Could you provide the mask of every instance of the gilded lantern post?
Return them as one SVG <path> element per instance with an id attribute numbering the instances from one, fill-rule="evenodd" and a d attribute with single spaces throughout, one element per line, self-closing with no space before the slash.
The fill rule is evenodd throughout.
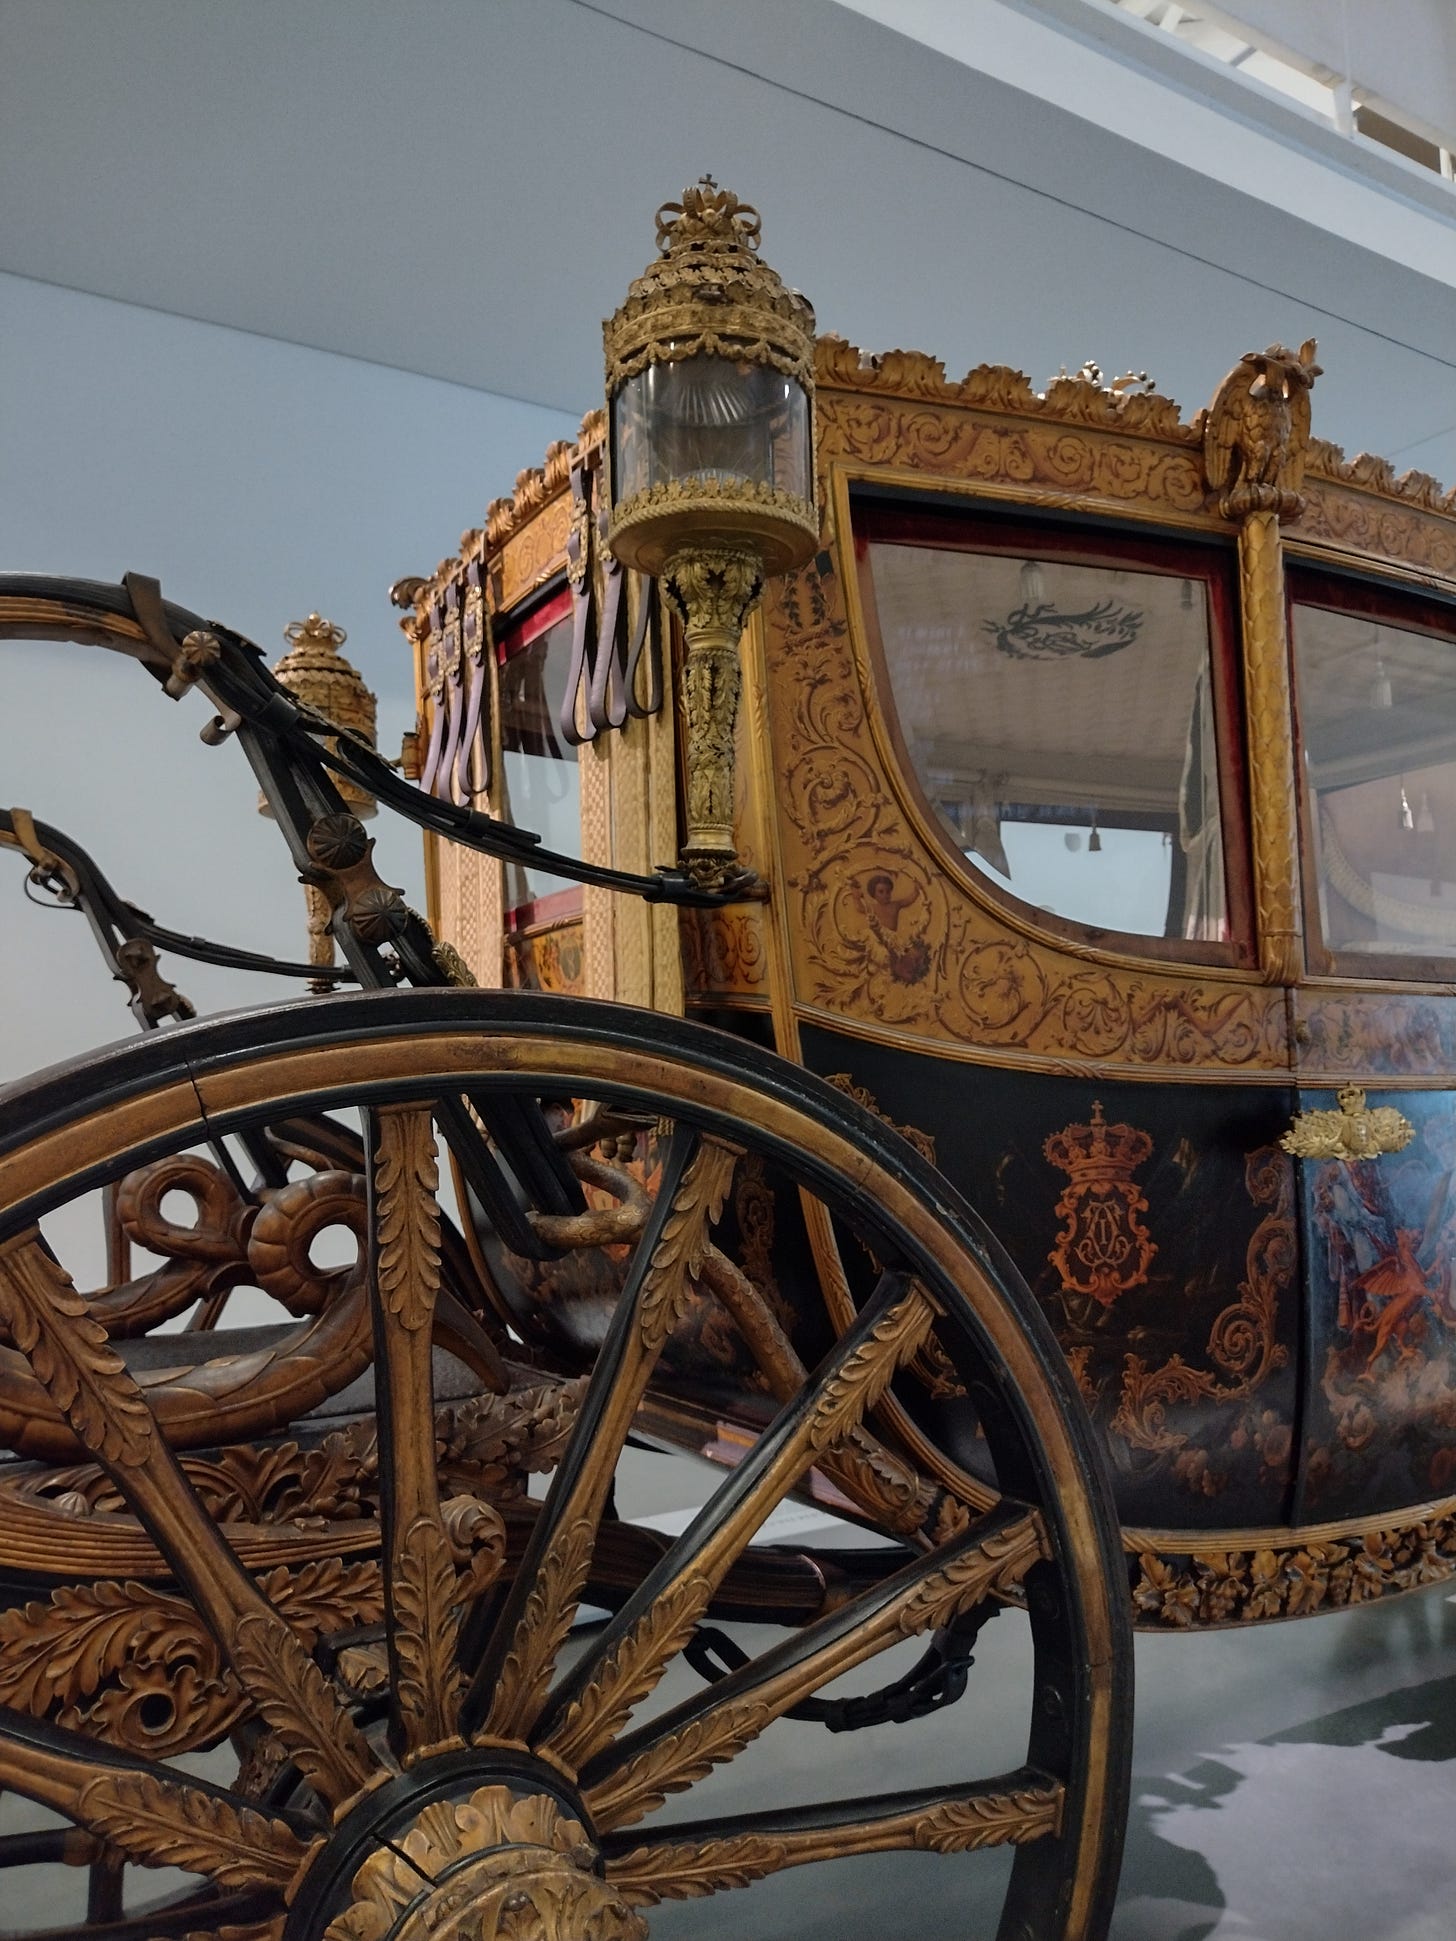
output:
<path id="1" fill-rule="evenodd" d="M 758 212 L 706 177 L 657 213 L 658 259 L 631 285 L 626 300 L 604 327 L 608 400 L 611 513 L 608 544 L 623 564 L 659 578 L 683 625 L 686 825 L 679 859 L 684 871 L 705 888 L 752 888 L 733 841 L 734 747 L 741 680 L 739 649 L 742 631 L 767 578 L 804 564 L 818 544 L 813 421 L 814 311 L 758 257 Z"/>
<path id="2" fill-rule="evenodd" d="M 1293 720 L 1280 521 L 1296 519 L 1305 507 L 1301 488 L 1310 433 L 1310 392 L 1320 372 L 1311 338 L 1296 353 L 1281 345 L 1246 354 L 1219 387 L 1204 421 L 1204 471 L 1224 517 L 1239 521 L 1239 558 L 1255 897 L 1262 976 L 1269 983 L 1294 984 L 1303 972 L 1298 817 L 1292 756 Z"/>
<path id="3" fill-rule="evenodd" d="M 377 727 L 377 700 L 359 672 L 339 651 L 347 636 L 344 629 L 313 611 L 305 621 L 291 622 L 282 632 L 290 648 L 272 668 L 277 679 L 304 704 L 374 746 Z M 318 885 L 303 883 L 307 911 L 308 961 L 324 973 L 335 965 L 335 947 L 331 928 L 332 908 L 327 894 Z M 335 785 L 350 810 L 364 820 L 375 815 L 377 806 L 373 795 L 342 776 L 334 776 Z M 313 991 L 326 992 L 334 988 L 334 979 L 323 975 L 311 982 Z M 259 813 L 271 817 L 272 811 L 265 796 L 259 795 Z"/>

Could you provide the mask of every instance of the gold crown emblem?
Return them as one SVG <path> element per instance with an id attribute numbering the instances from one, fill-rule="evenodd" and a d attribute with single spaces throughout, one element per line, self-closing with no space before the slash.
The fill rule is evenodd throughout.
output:
<path id="1" fill-rule="evenodd" d="M 1124 1123 L 1107 1125 L 1101 1101 L 1094 1101 L 1090 1123 L 1069 1126 L 1047 1138 L 1043 1148 L 1047 1161 L 1069 1174 L 1074 1183 L 1125 1179 L 1152 1154 L 1152 1140 L 1146 1132 Z"/>
<path id="2" fill-rule="evenodd" d="M 1061 1278 L 1063 1297 L 1081 1297 L 1106 1307 L 1131 1288 L 1144 1284 L 1157 1248 L 1141 1218 L 1149 1209 L 1147 1200 L 1131 1175 L 1152 1154 L 1152 1139 L 1146 1132 L 1123 1123 L 1108 1125 L 1098 1100 L 1087 1123 L 1070 1125 L 1046 1139 L 1043 1149 L 1046 1159 L 1070 1176 L 1054 1210 L 1062 1224 L 1047 1260 Z"/>

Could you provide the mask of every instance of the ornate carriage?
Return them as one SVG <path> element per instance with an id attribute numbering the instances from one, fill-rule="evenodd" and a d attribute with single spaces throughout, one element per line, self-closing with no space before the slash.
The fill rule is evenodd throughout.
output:
<path id="1" fill-rule="evenodd" d="M 1005 1939 L 1104 1933 L 1114 1892 L 1130 1749 L 1129 1617 L 1179 1627 L 1299 1615 L 1439 1580 L 1456 1565 L 1451 1393 L 1456 889 L 1456 518 L 1435 484 L 1310 437 L 1314 344 L 1247 356 L 1193 423 L 1141 379 L 977 369 L 956 383 L 929 357 L 808 342 L 803 302 L 760 274 L 752 215 L 709 185 L 666 213 L 662 256 L 611 326 L 610 399 L 427 578 L 398 585 L 421 707 L 402 777 L 373 752 L 331 629 L 310 622 L 276 679 L 247 641 L 163 602 L 156 587 L 0 580 L 0 633 L 89 640 L 130 653 L 177 699 L 198 688 L 252 763 L 312 902 L 307 1002 L 152 1034 L 11 1088 L 0 1129 L 0 1786 L 39 1811 L 0 1842 L 6 1868 L 71 1862 L 85 1908 L 23 1932 L 287 1941 L 644 1934 L 641 1909 L 884 1849 L 978 1854 L 963 1904 Z M 85 909 L 144 1026 L 186 1013 L 155 952 L 248 959 L 144 919 L 57 830 L 15 810 L 0 825 L 38 885 Z M 429 923 L 377 877 L 362 819 L 377 800 L 426 828 Z M 959 1703 L 951 1773 L 876 1792 L 881 1735 Z M 707 429 L 732 433 L 752 528 L 726 531 L 721 478 L 685 493 L 670 464 Z M 714 1464 L 685 1528 L 633 1509 L 633 1462 Z M 79 1294 L 65 1269 L 69 1211 L 91 1202 L 108 1238 L 97 1291 Z M 774 1510 L 791 1497 L 832 1509 L 836 1530 L 775 1540 Z M 980 1677 L 1017 1696 L 1013 1736 L 972 1727 Z M 134 1876 L 160 1864 L 188 1877 L 142 1910 Z M 794 1748 L 825 1730 L 855 1733 L 834 1761 Z M 240 1288 L 278 1305 L 238 1326 Z M 687 330 L 685 287 L 714 325 Z"/>
<path id="2" fill-rule="evenodd" d="M 980 367 L 958 382 L 920 353 L 869 356 L 829 336 L 815 360 L 822 543 L 811 563 L 769 585 L 746 633 L 735 773 L 736 849 L 770 894 L 709 910 L 646 911 L 588 889 L 537 893 L 533 879 L 433 843 L 432 913 L 483 982 L 621 998 L 702 1017 L 789 1055 L 898 1127 L 984 1212 L 1053 1325 L 1105 1445 L 1144 1623 L 1180 1626 L 1294 1615 L 1432 1581 L 1452 1568 L 1453 1137 L 1450 1119 L 1455 809 L 1456 508 L 1433 479 L 1310 437 L 1314 344 L 1248 355 L 1191 423 L 1141 376 L 1105 382 L 1093 364 L 1036 392 L 1018 371 Z M 502 814 L 569 772 L 584 858 L 644 866 L 676 843 L 672 712 L 544 745 L 530 722 L 570 713 L 570 521 L 601 460 L 605 421 L 596 413 L 419 587 L 410 620 L 423 722 L 451 731 L 449 616 L 475 576 L 487 586 L 500 682 L 486 749 Z"/>

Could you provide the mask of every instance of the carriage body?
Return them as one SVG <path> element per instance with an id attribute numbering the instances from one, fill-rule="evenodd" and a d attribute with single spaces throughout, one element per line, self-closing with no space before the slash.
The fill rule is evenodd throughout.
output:
<path id="1" fill-rule="evenodd" d="M 1185 1627 L 1297 1615 L 1426 1583 L 1456 1567 L 1453 1243 L 1456 907 L 1447 831 L 1456 828 L 1456 512 L 1433 481 L 1309 437 L 1310 344 L 1284 356 L 1280 413 L 1256 410 L 1270 353 L 1245 361 L 1192 423 L 1144 384 L 1065 374 L 1038 394 L 1018 372 L 981 367 L 959 383 L 915 353 L 870 358 L 831 337 L 817 347 L 821 549 L 808 567 L 770 584 L 745 634 L 735 763 L 738 849 L 769 892 L 719 909 L 674 911 L 550 882 L 429 838 L 431 916 L 483 982 L 609 997 L 712 1020 L 798 1061 L 903 1130 L 989 1218 L 1055 1328 L 1109 1457 L 1142 1623 Z M 517 486 L 419 590 L 411 617 L 427 785 L 529 824 L 550 795 L 586 860 L 644 869 L 675 855 L 689 740 L 673 684 L 674 633 L 635 576 L 609 594 L 593 522 L 602 489 L 600 415 Z M 948 1372 L 921 1358 L 899 1429 L 922 1462 L 978 1460 Z M 653 651 L 665 705 L 610 723 L 590 676 L 632 641 L 639 702 Z M 732 1413 L 732 1347 L 703 1340 L 678 1360 L 678 1384 L 708 1412 Z M 777 1281 L 808 1335 L 833 1278 L 808 1234 Z M 474 660 L 451 637 L 475 600 L 491 649 Z"/>

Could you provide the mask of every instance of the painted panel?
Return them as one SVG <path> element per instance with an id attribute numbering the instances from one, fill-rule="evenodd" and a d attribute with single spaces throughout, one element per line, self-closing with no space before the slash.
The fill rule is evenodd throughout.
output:
<path id="1" fill-rule="evenodd" d="M 1413 1123 L 1417 1135 L 1403 1151 L 1351 1164 L 1330 1160 L 1301 1163 L 1300 1198 L 1309 1281 L 1307 1313 L 1309 1378 L 1296 1520 L 1321 1522 L 1425 1502 L 1456 1490 L 1456 1303 L 1452 1290 L 1452 1257 L 1456 1244 L 1456 1121 L 1449 1092 L 1370 1093 L 1370 1104 L 1394 1105 Z M 1304 1091 L 1301 1109 L 1333 1108 L 1332 1094 Z"/>
<path id="2" fill-rule="evenodd" d="M 1284 1088 L 1115 1084 L 966 1066 L 806 1026 L 801 1032 L 804 1063 L 852 1089 L 917 1140 L 984 1216 L 1025 1277 L 1058 1335 L 1108 1450 L 1121 1516 L 1128 1524 L 1184 1529 L 1268 1526 L 1285 1522 L 1291 1492 L 1298 1378 L 1299 1274 L 1294 1165 L 1276 1146 L 1292 1105 Z"/>

